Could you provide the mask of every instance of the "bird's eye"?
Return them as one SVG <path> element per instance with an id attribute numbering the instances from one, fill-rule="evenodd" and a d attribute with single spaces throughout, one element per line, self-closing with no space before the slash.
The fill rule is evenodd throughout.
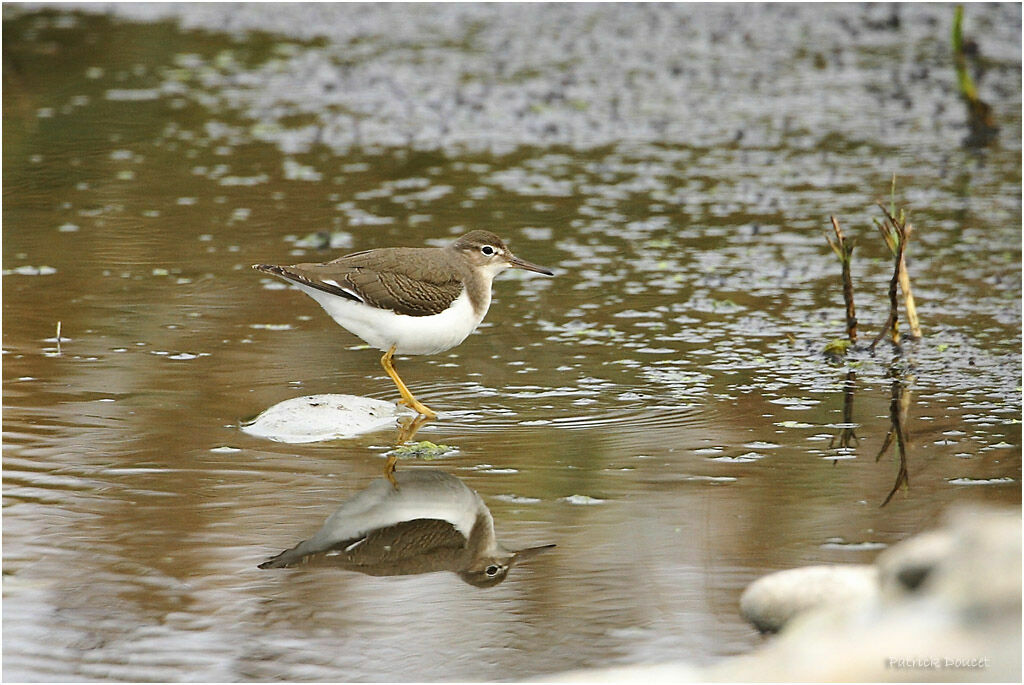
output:
<path id="1" fill-rule="evenodd" d="M 495 248 L 489 245 L 485 245 L 480 248 L 482 253 L 486 256 L 491 256 L 496 253 Z"/>
<path id="2" fill-rule="evenodd" d="M 485 570 L 485 574 L 490 577 L 497 575 L 500 569 L 497 565 L 489 565 Z"/>

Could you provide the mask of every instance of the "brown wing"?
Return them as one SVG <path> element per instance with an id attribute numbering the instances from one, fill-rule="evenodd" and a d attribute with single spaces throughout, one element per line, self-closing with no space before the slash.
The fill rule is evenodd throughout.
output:
<path id="1" fill-rule="evenodd" d="M 259 565 L 259 568 L 277 568 L 301 565 L 338 566 L 372 575 L 386 576 L 425 573 L 443 570 L 460 571 L 467 563 L 467 540 L 450 522 L 434 519 L 416 519 L 373 530 L 360 538 L 335 542 L 329 546 L 313 548 L 304 542 L 271 558 Z"/>
<path id="2" fill-rule="evenodd" d="M 424 264 L 424 252 L 440 252 L 435 248 L 396 248 L 388 250 L 372 250 L 351 254 L 324 264 L 300 264 L 286 267 L 266 265 L 254 265 L 256 269 L 339 296 L 411 316 L 426 316 L 443 312 L 461 293 L 464 285 L 455 277 L 441 276 Z"/>

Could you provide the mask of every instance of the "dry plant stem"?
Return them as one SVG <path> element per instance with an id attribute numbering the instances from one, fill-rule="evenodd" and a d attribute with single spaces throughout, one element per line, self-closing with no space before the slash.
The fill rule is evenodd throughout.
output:
<path id="1" fill-rule="evenodd" d="M 893 223 L 896 235 L 891 237 L 896 239 L 896 254 L 894 272 L 890 282 L 889 290 L 890 312 L 886 324 L 868 348 L 873 351 L 881 339 L 889 332 L 893 345 L 899 345 L 900 339 L 898 305 L 898 289 L 900 274 L 903 270 L 906 241 L 902 228 L 898 223 Z M 882 228 L 880 227 L 888 244 L 890 239 Z"/>
<path id="2" fill-rule="evenodd" d="M 901 289 L 904 294 L 905 313 L 912 337 L 918 339 L 922 337 L 919 321 L 917 316 L 916 307 L 910 287 L 909 277 L 906 270 L 905 262 L 901 260 L 900 277 L 899 281 Z"/>
<path id="3" fill-rule="evenodd" d="M 901 241 L 898 252 L 893 276 L 890 281 L 889 291 L 890 311 L 886 324 L 873 341 L 869 347 L 872 352 L 883 337 L 888 333 L 894 345 L 899 345 L 900 340 L 898 306 L 898 296 L 899 266 L 902 260 L 903 252 L 903 242 Z"/>
<path id="4" fill-rule="evenodd" d="M 905 221 L 898 221 L 884 205 L 877 203 L 885 215 L 886 220 L 884 224 L 876 223 L 891 251 L 895 254 L 897 249 L 896 241 L 897 235 L 900 243 L 908 243 L 913 231 L 913 226 Z M 907 320 L 912 337 L 919 339 L 922 335 L 916 310 L 916 306 L 906 265 L 906 247 L 904 247 L 904 254 L 900 263 L 899 284 L 904 296 L 905 310 Z M 902 212 L 900 219 L 904 219 Z"/>
<path id="5" fill-rule="evenodd" d="M 899 284 L 904 296 L 904 305 L 908 325 L 909 325 L 912 337 L 919 339 L 922 335 L 916 310 L 915 302 L 911 288 L 910 280 L 906 265 L 905 255 L 905 248 L 901 257 L 899 271 Z M 909 242 L 912 231 L 912 225 L 906 224 L 903 229 L 903 242 Z"/>
<path id="6" fill-rule="evenodd" d="M 835 242 L 826 234 L 828 240 L 833 250 L 840 259 L 842 267 L 843 293 L 846 310 L 846 323 L 848 339 L 851 343 L 855 343 L 857 339 L 857 321 L 855 313 L 854 295 L 851 271 L 851 261 L 854 245 L 852 241 L 847 241 L 835 216 L 829 216 L 836 238 Z"/>

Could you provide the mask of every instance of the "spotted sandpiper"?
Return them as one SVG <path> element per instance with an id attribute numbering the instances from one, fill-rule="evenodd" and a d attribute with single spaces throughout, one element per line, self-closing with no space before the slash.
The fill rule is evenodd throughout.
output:
<path id="1" fill-rule="evenodd" d="M 393 360 L 394 354 L 413 355 L 437 354 L 458 345 L 481 323 L 490 306 L 492 281 L 497 274 L 506 268 L 517 268 L 552 276 L 553 271 L 514 256 L 502 239 L 489 231 L 473 230 L 442 248 L 381 248 L 353 253 L 325 263 L 306 263 L 288 266 L 254 264 L 253 269 L 280 277 L 296 285 L 320 304 L 337 323 L 372 346 L 385 352 L 380 363 L 401 394 L 400 403 L 429 418 L 437 415 L 415 398 L 398 375 Z"/>
<path id="2" fill-rule="evenodd" d="M 441 471 L 421 469 L 396 474 L 401 488 L 395 489 L 383 478 L 373 481 L 370 486 L 342 504 L 312 537 L 260 564 L 260 568 L 277 568 L 304 565 L 332 565 L 373 575 L 406 575 L 446 570 L 456 572 L 466 582 L 479 587 L 490 587 L 503 581 L 513 565 L 555 546 L 551 544 L 514 551 L 507 549 L 496 540 L 492 515 L 480 496 L 457 478 Z"/>

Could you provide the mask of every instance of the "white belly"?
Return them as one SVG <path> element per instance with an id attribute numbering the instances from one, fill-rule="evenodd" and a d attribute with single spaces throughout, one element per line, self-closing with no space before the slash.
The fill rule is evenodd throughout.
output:
<path id="1" fill-rule="evenodd" d="M 438 314 L 418 317 L 400 314 L 389 310 L 377 309 L 362 303 L 329 294 L 314 288 L 296 284 L 307 294 L 317 301 L 337 323 L 375 348 L 386 351 L 395 345 L 397 354 L 418 355 L 435 354 L 449 349 L 461 343 L 481 322 L 489 306 L 489 293 L 484 307 L 478 316 L 464 290 L 448 309 Z"/>

